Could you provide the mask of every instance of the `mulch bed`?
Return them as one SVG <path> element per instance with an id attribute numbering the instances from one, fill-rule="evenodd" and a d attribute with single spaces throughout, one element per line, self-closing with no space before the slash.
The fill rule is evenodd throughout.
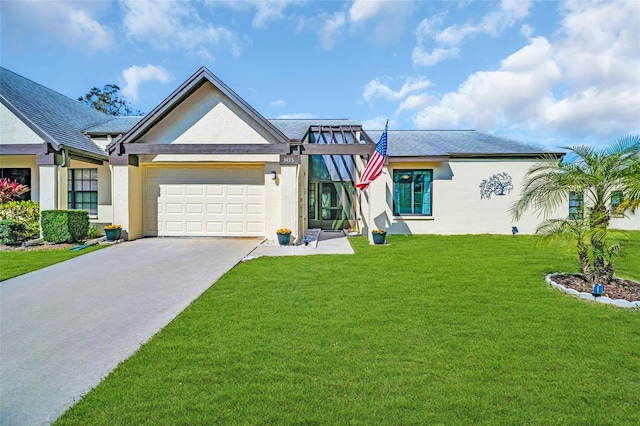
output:
<path id="1" fill-rule="evenodd" d="M 630 280 L 616 278 L 613 283 L 604 285 L 604 291 L 603 295 L 612 299 L 623 299 L 631 302 L 636 301 L 640 301 L 640 283 Z M 566 287 L 582 292 L 591 293 L 593 289 L 593 285 L 587 282 L 582 275 L 572 274 L 558 274 L 551 277 L 553 281 Z"/>
<path id="2" fill-rule="evenodd" d="M 39 244 L 31 246 L 24 247 L 20 246 L 12 246 L 0 245 L 0 251 L 29 251 L 42 250 L 65 249 L 69 249 L 82 244 L 83 243 L 70 244 L 64 243 L 54 244 L 46 243 L 42 243 L 44 244 Z"/>

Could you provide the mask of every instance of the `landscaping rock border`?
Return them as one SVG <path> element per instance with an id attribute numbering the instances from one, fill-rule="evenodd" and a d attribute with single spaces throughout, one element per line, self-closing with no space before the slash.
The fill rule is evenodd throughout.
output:
<path id="1" fill-rule="evenodd" d="M 576 296 L 581 299 L 590 301 L 594 301 L 624 308 L 631 308 L 640 309 L 640 300 L 636 301 L 629 301 L 621 299 L 613 299 L 604 296 L 594 297 L 591 293 L 581 292 L 571 288 L 568 288 L 552 280 L 555 275 L 566 275 L 569 273 L 553 273 L 545 276 L 545 281 L 554 287 L 569 294 Z"/>

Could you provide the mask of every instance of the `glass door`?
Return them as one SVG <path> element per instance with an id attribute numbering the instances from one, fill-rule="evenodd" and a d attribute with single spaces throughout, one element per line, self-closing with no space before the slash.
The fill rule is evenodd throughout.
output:
<path id="1" fill-rule="evenodd" d="M 309 228 L 319 228 L 325 230 L 337 230 L 349 228 L 351 222 L 355 221 L 354 203 L 353 205 L 354 193 L 353 186 L 347 182 L 324 182 L 310 181 L 308 193 L 309 217 Z"/>

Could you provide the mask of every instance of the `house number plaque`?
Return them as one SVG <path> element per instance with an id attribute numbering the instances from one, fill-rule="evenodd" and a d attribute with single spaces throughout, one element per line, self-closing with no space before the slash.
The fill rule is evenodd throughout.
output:
<path id="1" fill-rule="evenodd" d="M 296 165 L 300 164 L 300 156 L 296 154 L 280 154 L 280 159 L 279 164 L 282 165 Z"/>

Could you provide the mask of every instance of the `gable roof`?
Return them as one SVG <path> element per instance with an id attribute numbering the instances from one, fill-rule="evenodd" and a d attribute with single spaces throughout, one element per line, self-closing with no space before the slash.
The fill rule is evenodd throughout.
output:
<path id="1" fill-rule="evenodd" d="M 550 154 L 558 156 L 564 155 L 559 152 L 551 152 L 535 145 L 520 142 L 472 130 L 389 130 L 387 136 L 388 146 L 387 153 L 389 157 L 474 157 L 538 157 L 543 154 Z M 376 142 L 381 137 L 382 130 L 366 131 Z"/>
<path id="2" fill-rule="evenodd" d="M 131 130 L 121 138 L 113 142 L 107 146 L 107 150 L 112 151 L 117 144 L 131 143 L 146 133 L 156 124 L 172 111 L 172 110 L 204 84 L 209 81 L 212 84 L 260 125 L 276 139 L 280 143 L 288 143 L 289 141 L 285 135 L 276 127 L 259 113 L 211 72 L 207 68 L 203 66 L 147 115 L 130 129 Z"/>
<path id="3" fill-rule="evenodd" d="M 102 158 L 106 157 L 105 151 L 98 146 L 86 135 L 82 133 L 84 129 L 109 120 L 109 116 L 90 107 L 43 86 L 0 66 L 0 101 L 46 142 L 51 144 L 55 148 L 66 147 Z"/>

